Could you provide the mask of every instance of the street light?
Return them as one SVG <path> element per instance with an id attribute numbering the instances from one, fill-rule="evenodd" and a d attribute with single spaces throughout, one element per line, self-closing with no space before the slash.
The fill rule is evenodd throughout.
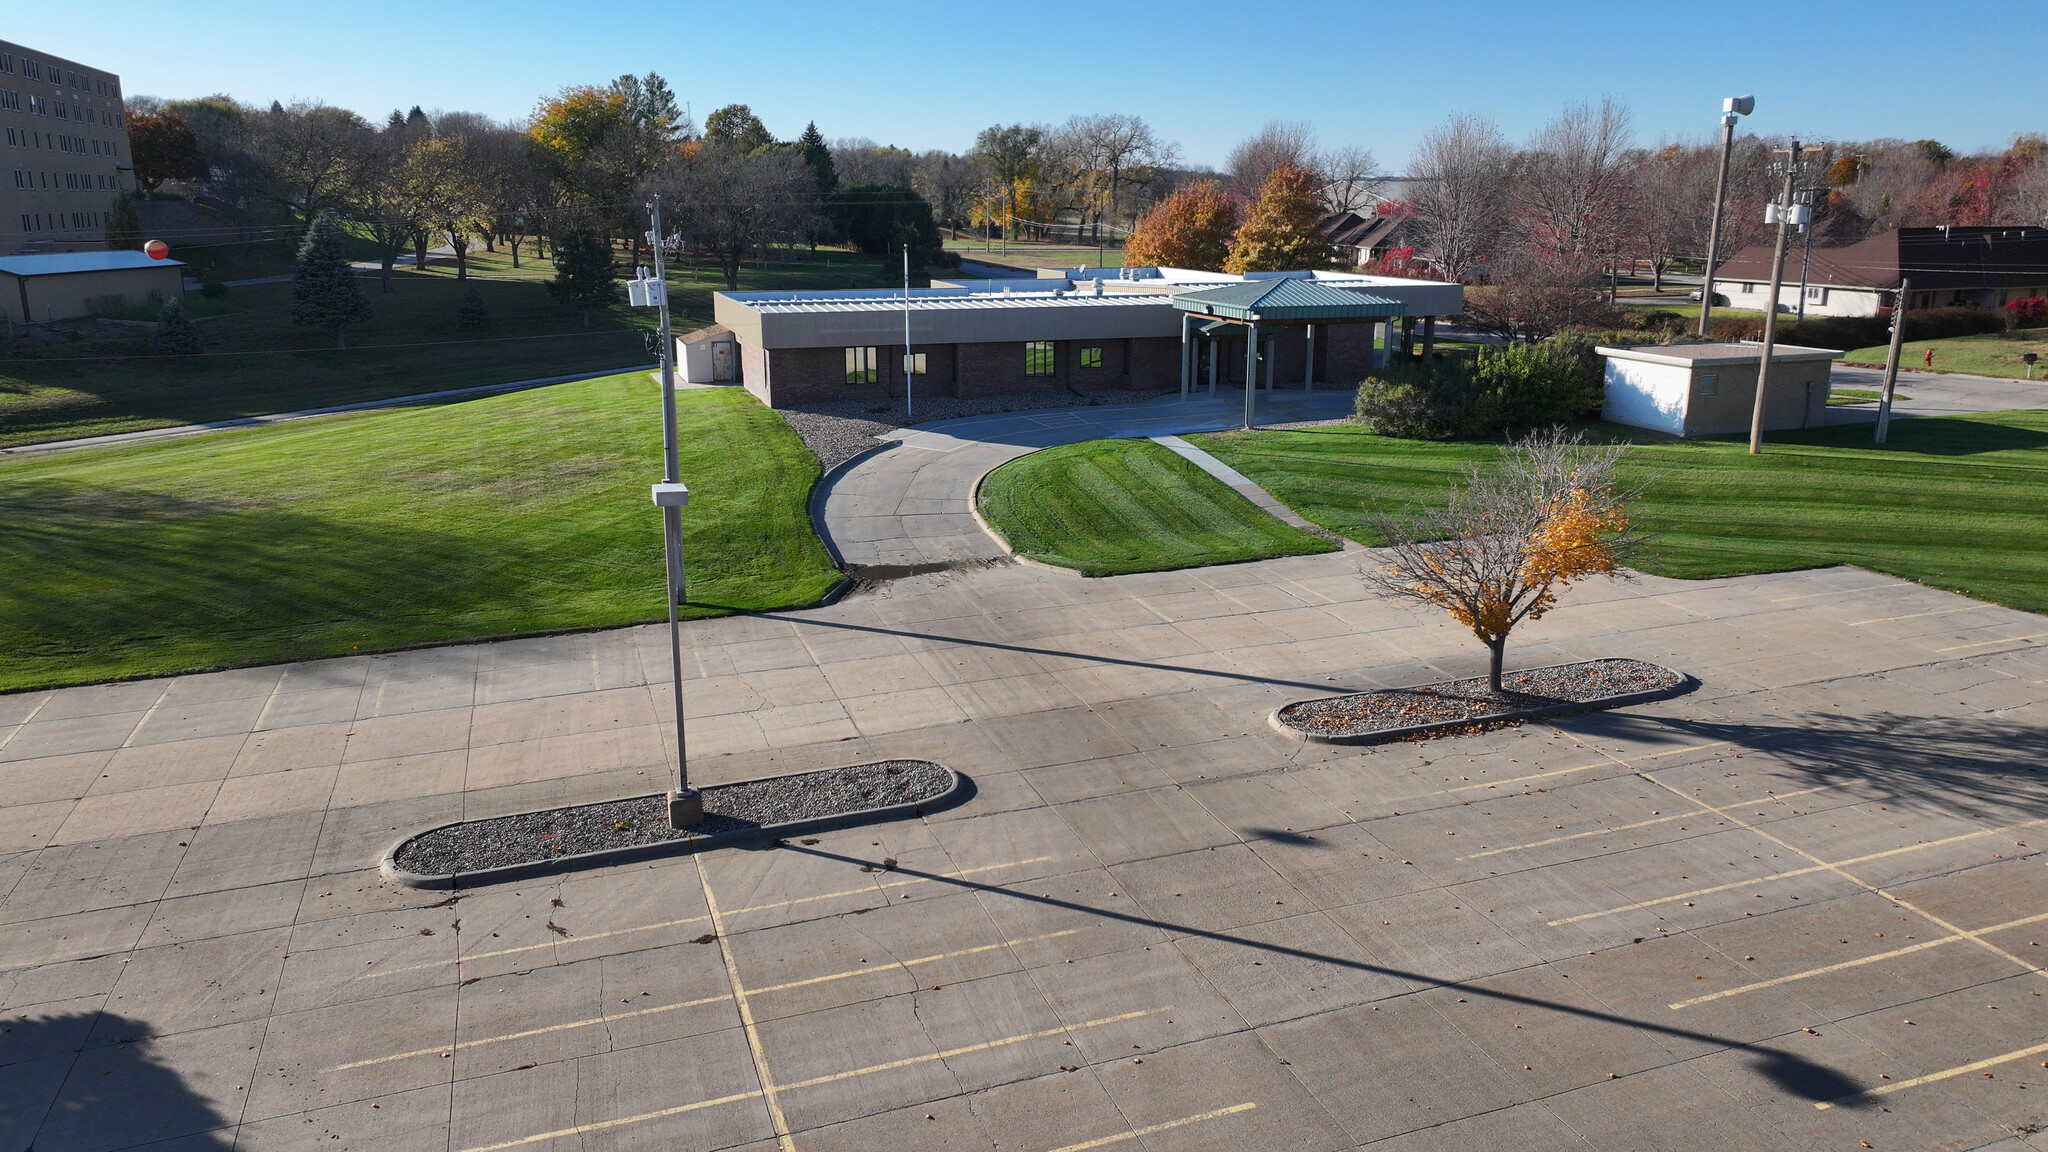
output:
<path id="1" fill-rule="evenodd" d="M 1753 95 L 1724 98 L 1724 113 L 1721 119 L 1724 135 L 1704 276 L 1701 293 L 1701 309 L 1698 336 L 1703 339 L 1709 335 L 1709 323 L 1714 294 L 1714 274 L 1717 262 L 1727 177 L 1730 164 L 1734 127 L 1739 116 L 1745 116 L 1754 111 L 1755 99 Z"/>

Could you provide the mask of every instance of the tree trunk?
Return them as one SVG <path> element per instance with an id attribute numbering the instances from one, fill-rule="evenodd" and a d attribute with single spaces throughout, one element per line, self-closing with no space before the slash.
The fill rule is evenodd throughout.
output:
<path id="1" fill-rule="evenodd" d="M 345 349 L 345 328 L 337 328 L 337 349 Z"/>
<path id="2" fill-rule="evenodd" d="M 582 325 L 585 330 L 589 329 L 590 325 L 590 315 L 589 308 L 585 307 L 582 311 Z"/>
<path id="3" fill-rule="evenodd" d="M 427 243 L 428 237 L 425 232 L 416 232 L 413 237 L 415 253 L 415 272 L 424 272 L 427 265 Z"/>
<path id="4" fill-rule="evenodd" d="M 1489 687 L 1496 695 L 1505 693 L 1502 675 L 1503 660 L 1506 637 L 1503 636 L 1489 643 L 1490 654 Z"/>
<path id="5" fill-rule="evenodd" d="M 386 249 L 382 256 L 380 277 L 381 285 L 381 291 L 385 294 L 391 294 L 395 292 L 393 285 L 393 270 L 399 253 L 394 249 Z"/>
<path id="6" fill-rule="evenodd" d="M 516 270 L 520 268 L 520 256 L 519 251 L 521 240 L 508 238 L 508 247 L 510 251 L 512 262 L 512 267 Z"/>

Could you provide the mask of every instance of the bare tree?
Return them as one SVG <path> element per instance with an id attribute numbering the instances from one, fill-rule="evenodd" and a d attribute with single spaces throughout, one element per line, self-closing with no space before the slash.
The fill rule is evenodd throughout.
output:
<path id="1" fill-rule="evenodd" d="M 1620 232 L 1620 218 L 1629 188 L 1630 115 L 1626 107 L 1609 96 L 1597 108 L 1586 102 L 1571 104 L 1537 133 L 1521 163 L 1517 200 L 1531 241 L 1555 252 L 1585 258 L 1611 253 Z"/>
<path id="2" fill-rule="evenodd" d="M 360 169 L 377 158 L 376 132 L 355 112 L 304 101 L 287 107 L 274 103 L 269 110 L 253 118 L 255 148 L 268 165 L 272 178 L 268 196 L 298 219 L 309 220 L 324 210 L 345 207 L 347 190 L 358 181 Z"/>
<path id="3" fill-rule="evenodd" d="M 1258 133 L 1233 146 L 1224 163 L 1230 176 L 1227 190 L 1240 199 L 1248 202 L 1256 198 L 1273 171 L 1283 165 L 1290 165 L 1300 171 L 1313 173 L 1321 180 L 1324 175 L 1317 150 L 1315 133 L 1307 121 L 1269 121 Z"/>
<path id="4" fill-rule="evenodd" d="M 1319 166 L 1325 180 L 1321 195 L 1331 212 L 1349 211 L 1367 214 L 1375 209 L 1380 200 L 1379 189 L 1385 178 L 1372 152 L 1360 146 L 1349 145 L 1326 152 L 1320 157 Z"/>
<path id="5" fill-rule="evenodd" d="M 766 149 L 743 155 L 735 149 L 708 142 L 687 160 L 676 160 L 657 173 L 649 186 L 663 194 L 665 203 L 674 206 L 677 228 L 687 240 L 717 259 L 728 290 L 737 290 L 740 266 L 746 257 L 777 239 L 787 239 L 798 230 L 806 213 L 815 210 L 817 192 L 814 177 L 796 149 Z"/>
<path id="6" fill-rule="evenodd" d="M 977 181 L 973 166 L 966 158 L 940 150 L 931 150 L 920 156 L 911 177 L 911 186 L 931 204 L 938 223 L 952 230 L 954 238 L 958 239 L 958 228 L 968 213 L 970 200 Z"/>
<path id="7" fill-rule="evenodd" d="M 1413 191 L 1411 203 L 1420 252 L 1441 276 L 1454 280 L 1466 279 L 1503 238 L 1508 218 L 1511 150 L 1496 126 L 1487 120 L 1456 113 L 1443 124 L 1430 130 L 1419 144 L 1409 170 Z"/>
<path id="8" fill-rule="evenodd" d="M 1171 166 L 1177 159 L 1177 148 L 1170 142 L 1162 141 L 1143 119 L 1127 113 L 1071 117 L 1052 137 L 1064 142 L 1078 169 L 1082 204 L 1092 214 L 1097 237 L 1105 218 L 1113 229 L 1132 214 L 1126 210 L 1131 191 L 1153 183 L 1160 169 Z"/>
<path id="9" fill-rule="evenodd" d="M 903 148 L 879 145 L 865 137 L 836 139 L 831 144 L 832 161 L 842 187 L 887 185 L 910 186 L 918 158 Z"/>
<path id="10" fill-rule="evenodd" d="M 1573 582 L 1594 575 L 1629 578 L 1620 564 L 1640 542 L 1625 509 L 1638 490 L 1623 487 L 1616 473 L 1626 445 L 1590 445 L 1580 434 L 1554 429 L 1530 434 L 1503 447 L 1491 472 L 1468 462 L 1462 482 L 1453 487 L 1444 503 L 1407 521 L 1376 510 L 1371 521 L 1390 552 L 1380 570 L 1364 573 L 1367 585 L 1383 595 L 1440 607 L 1468 628 L 1490 650 L 1489 687 L 1496 695 L 1506 695 L 1502 674 L 1505 643 L 1516 625 L 1542 617 Z"/>

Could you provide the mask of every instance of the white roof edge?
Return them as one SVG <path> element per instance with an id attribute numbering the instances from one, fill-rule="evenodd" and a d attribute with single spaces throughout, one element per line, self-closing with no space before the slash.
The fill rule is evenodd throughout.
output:
<path id="1" fill-rule="evenodd" d="M 1754 351 L 1724 351 L 1718 354 L 1688 355 L 1660 350 L 1696 347 L 1700 345 L 1606 346 L 1595 347 L 1595 353 L 1605 356 L 1682 366 L 1698 364 L 1733 364 L 1757 362 L 1761 360 L 1762 345 L 1754 345 Z M 1844 355 L 1844 351 L 1781 344 L 1773 349 L 1773 360 L 1800 361 L 1836 359 Z"/>

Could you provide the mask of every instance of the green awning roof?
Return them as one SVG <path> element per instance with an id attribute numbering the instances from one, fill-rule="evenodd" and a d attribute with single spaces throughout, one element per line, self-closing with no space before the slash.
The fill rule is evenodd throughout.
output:
<path id="1" fill-rule="evenodd" d="M 1177 309 L 1238 321 L 1292 321 L 1389 318 L 1405 315 L 1405 303 L 1306 279 L 1280 278 L 1241 283 L 1177 294 L 1172 302 Z"/>

